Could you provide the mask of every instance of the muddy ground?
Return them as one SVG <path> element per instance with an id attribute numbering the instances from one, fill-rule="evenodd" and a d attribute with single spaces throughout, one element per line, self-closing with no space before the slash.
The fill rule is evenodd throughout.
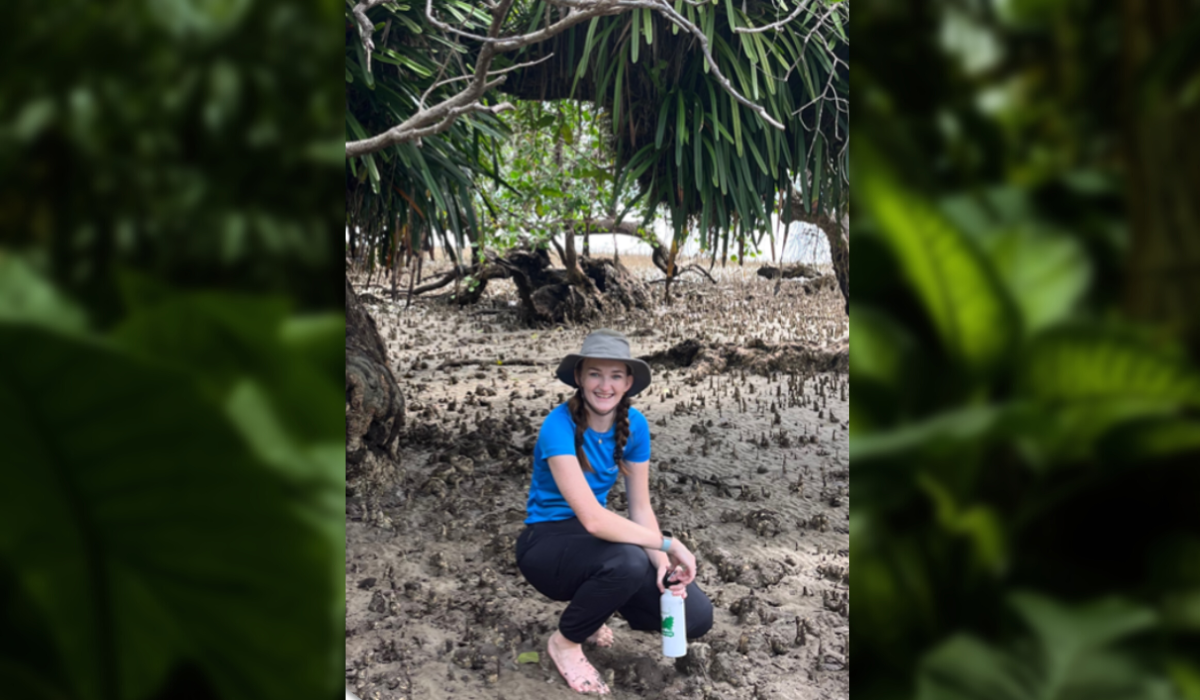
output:
<path id="1" fill-rule="evenodd" d="M 407 418 L 396 461 L 367 481 L 348 484 L 346 572 L 346 685 L 365 700 L 441 698 L 527 700 L 575 698 L 543 650 L 565 604 L 547 600 L 522 580 L 512 550 L 523 521 L 534 443 L 542 417 L 567 397 L 568 388 L 553 377 L 553 368 L 594 327 L 614 327 L 630 336 L 635 356 L 658 354 L 652 386 L 634 401 L 652 424 L 652 498 L 663 529 L 674 532 L 697 554 L 699 584 L 716 604 L 714 626 L 681 665 L 663 657 L 659 635 L 632 631 L 618 617 L 610 621 L 617 639 L 612 649 L 585 649 L 612 688 L 612 698 L 816 699 L 849 697 L 848 373 L 844 372 L 849 325 L 835 284 L 806 292 L 800 280 L 767 281 L 750 266 L 713 269 L 717 285 L 692 274 L 673 285 L 673 305 L 662 305 L 662 284 L 651 285 L 655 306 L 582 327 L 520 328 L 515 319 L 516 292 L 508 282 L 492 282 L 480 304 L 460 310 L 443 296 L 392 302 L 384 288 L 355 286 L 379 299 L 369 307 L 380 327 L 396 377 L 406 394 Z M 622 262 L 648 281 L 662 276 L 644 259 L 622 257 Z M 624 487 L 617 483 L 609 507 L 625 515 Z"/>

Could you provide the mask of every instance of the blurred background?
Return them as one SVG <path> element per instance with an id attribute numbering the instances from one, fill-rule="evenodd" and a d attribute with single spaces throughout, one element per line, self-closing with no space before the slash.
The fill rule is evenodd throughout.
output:
<path id="1" fill-rule="evenodd" d="M 30 2 L 3 2 L 0 95 L 0 460 L 0 686 L 5 697 L 125 699 L 154 698 L 333 698 L 342 687 L 344 417 L 340 403 L 344 353 L 343 262 L 343 7 L 339 0 L 145 0 Z"/>
<path id="2" fill-rule="evenodd" d="M 989 699 L 1047 698 L 1200 698 L 1200 293 L 1200 118 L 1200 3 L 1188 0 L 1095 3 L 1070 0 L 969 0 L 898 3 L 858 0 L 851 24 L 855 46 L 852 76 L 856 283 L 853 299 L 851 428 L 854 694 L 856 698 Z"/>

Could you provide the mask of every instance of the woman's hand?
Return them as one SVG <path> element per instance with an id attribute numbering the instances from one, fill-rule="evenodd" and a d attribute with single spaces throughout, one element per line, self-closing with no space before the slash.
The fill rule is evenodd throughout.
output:
<path id="1" fill-rule="evenodd" d="M 657 552 L 653 560 L 656 567 L 656 582 L 661 593 L 667 590 L 663 583 L 664 578 L 668 572 L 672 571 L 673 567 L 665 553 Z M 674 594 L 683 598 L 687 597 L 686 588 L 686 584 L 677 581 L 672 583 L 669 587 Z"/>
<path id="2" fill-rule="evenodd" d="M 672 539 L 670 548 L 666 554 L 669 565 L 659 570 L 659 580 L 660 590 L 662 586 L 662 578 L 665 571 L 671 570 L 674 583 L 670 587 L 673 592 L 679 593 L 696 578 L 696 560 L 693 554 L 677 539 Z"/>

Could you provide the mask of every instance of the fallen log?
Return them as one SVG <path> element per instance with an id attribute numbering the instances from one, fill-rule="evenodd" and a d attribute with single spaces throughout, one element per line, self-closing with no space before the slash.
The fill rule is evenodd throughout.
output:
<path id="1" fill-rule="evenodd" d="M 743 346 L 729 343 L 705 344 L 690 338 L 666 350 L 639 358 L 653 365 L 668 368 L 688 368 L 692 370 L 687 381 L 692 383 L 710 375 L 735 369 L 743 369 L 766 376 L 774 372 L 790 372 L 805 371 L 849 373 L 849 346 L 845 342 L 829 347 L 816 347 L 798 343 L 768 343 L 755 339 Z"/>
<path id="2" fill-rule="evenodd" d="M 758 269 L 757 275 L 765 278 L 769 280 L 780 278 L 788 279 L 803 278 L 817 278 L 821 276 L 820 272 L 811 266 L 799 263 L 793 265 L 776 267 L 769 265 L 764 265 Z"/>
<path id="3" fill-rule="evenodd" d="M 496 358 L 474 358 L 472 359 L 464 359 L 448 360 L 439 365 L 438 369 L 444 369 L 475 365 L 478 366 L 543 366 L 549 364 L 543 361 L 528 359 L 518 359 L 500 360 Z"/>

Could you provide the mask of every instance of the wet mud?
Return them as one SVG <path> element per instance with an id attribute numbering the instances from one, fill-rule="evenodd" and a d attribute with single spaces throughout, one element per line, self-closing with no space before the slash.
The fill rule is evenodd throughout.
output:
<path id="1" fill-rule="evenodd" d="M 552 376 L 559 359 L 577 348 L 590 328 L 610 326 L 629 335 L 635 354 L 651 360 L 655 382 L 633 402 L 651 422 L 651 498 L 663 529 L 681 538 L 698 555 L 698 583 L 715 603 L 714 628 L 678 662 L 662 657 L 660 636 L 631 630 L 618 616 L 609 621 L 616 638 L 612 648 L 584 647 L 616 698 L 808 699 L 849 697 L 849 574 L 848 323 L 836 285 L 812 291 L 799 280 L 766 280 L 751 266 L 712 271 L 718 281 L 676 279 L 670 307 L 662 303 L 662 284 L 650 284 L 650 307 L 616 313 L 586 327 L 563 324 L 537 329 L 524 328 L 517 316 L 517 290 L 505 280 L 494 281 L 478 303 L 460 308 L 446 296 L 417 298 L 410 307 L 356 280 L 386 346 L 388 361 L 405 398 L 406 415 L 393 460 L 378 460 L 348 484 L 346 572 L 346 685 L 364 700 L 439 698 L 525 700 L 578 697 L 558 674 L 544 649 L 565 604 L 547 600 L 525 582 L 515 566 L 514 546 L 524 518 L 532 449 L 542 418 L 571 391 Z M 633 273 L 649 281 L 661 276 L 648 261 L 622 257 Z M 622 483 L 610 494 L 610 509 L 627 513 Z"/>

